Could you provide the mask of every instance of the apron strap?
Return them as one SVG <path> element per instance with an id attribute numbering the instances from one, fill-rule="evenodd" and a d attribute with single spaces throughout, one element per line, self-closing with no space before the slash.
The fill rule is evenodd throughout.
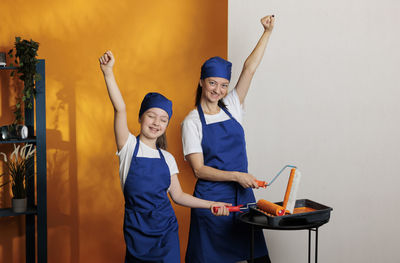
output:
<path id="1" fill-rule="evenodd" d="M 206 123 L 203 110 L 202 109 L 200 102 L 197 107 L 198 113 L 203 127 L 204 125 L 205 127 Z"/>
<path id="2" fill-rule="evenodd" d="M 157 148 L 159 152 L 160 158 L 161 159 L 165 161 L 164 154 L 163 156 L 162 152 L 160 148 Z"/>
<path id="3" fill-rule="evenodd" d="M 133 155 L 133 157 L 136 157 L 138 152 L 140 141 L 139 136 L 140 136 L 139 134 L 136 138 L 136 143 Z"/>
<path id="4" fill-rule="evenodd" d="M 140 140 L 139 136 L 140 136 L 139 134 L 136 138 L 137 141 L 136 142 L 135 149 L 134 150 L 133 157 L 137 157 L 138 150 L 139 148 Z M 161 148 L 157 148 L 158 152 L 159 150 L 160 159 L 164 160 L 165 161 L 164 155 L 162 153 L 160 149 Z"/>
<path id="5" fill-rule="evenodd" d="M 199 106 L 198 104 L 197 108 L 201 122 L 203 126 L 206 125 L 205 116 L 204 118 L 204 113 L 200 104 L 199 102 Z M 229 117 L 230 119 L 234 119 L 234 118 L 228 110 L 224 107 L 220 107 Z"/>
<path id="6" fill-rule="evenodd" d="M 224 107 L 221 107 L 222 110 L 232 119 L 234 119 L 230 112 Z"/>

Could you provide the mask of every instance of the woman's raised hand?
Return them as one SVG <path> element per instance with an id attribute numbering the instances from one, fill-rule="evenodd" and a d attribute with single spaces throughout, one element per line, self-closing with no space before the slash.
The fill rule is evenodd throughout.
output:
<path id="1" fill-rule="evenodd" d="M 265 31 L 267 31 L 271 32 L 273 30 L 275 18 L 274 15 L 268 15 L 270 16 L 266 16 L 261 19 L 261 23 L 263 26 Z"/>
<path id="2" fill-rule="evenodd" d="M 103 73 L 104 74 L 112 72 L 113 64 L 114 66 L 115 61 L 114 57 L 111 51 L 107 51 L 99 58 L 100 66 L 100 67 Z"/>

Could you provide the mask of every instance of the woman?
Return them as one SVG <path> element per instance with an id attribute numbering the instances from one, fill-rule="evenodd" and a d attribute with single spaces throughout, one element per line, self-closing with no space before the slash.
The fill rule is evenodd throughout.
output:
<path id="1" fill-rule="evenodd" d="M 125 200 L 124 234 L 126 245 L 126 253 L 125 262 L 151 262 L 180 263 L 180 254 L 178 234 L 178 223 L 166 192 L 168 192 L 175 203 L 194 208 L 201 208 L 211 214 L 206 208 L 211 210 L 214 215 L 228 215 L 229 213 L 226 208 L 215 213 L 212 208 L 220 205 L 224 206 L 228 203 L 216 203 L 199 199 L 183 192 L 177 176 L 178 170 L 174 157 L 165 150 L 166 146 L 165 132 L 172 114 L 172 102 L 159 93 L 148 93 L 143 99 L 139 113 L 140 133 L 136 138 L 128 130 L 125 104 L 117 85 L 112 70 L 115 60 L 111 52 L 107 51 L 100 59 L 100 66 L 104 76 L 109 96 L 114 108 L 114 130 L 120 164 L 120 178 Z"/>
<path id="2" fill-rule="evenodd" d="M 215 57 L 208 60 L 203 64 L 196 99 L 197 109 L 191 111 L 182 124 L 182 136 L 184 155 L 189 162 L 198 180 L 195 187 L 194 196 L 201 198 L 217 200 L 238 205 L 256 201 L 252 189 L 258 187 L 254 176 L 247 172 L 247 158 L 244 132 L 241 124 L 243 111 L 242 106 L 254 74 L 262 58 L 274 25 L 274 15 L 261 18 L 264 31 L 254 50 L 247 59 L 235 88 L 228 94 L 228 89 L 231 73 L 231 63 L 219 57 Z M 189 241 L 186 256 L 186 263 L 209 263 L 216 262 L 232 263 L 237 261 L 249 259 L 250 230 L 237 220 L 238 214 L 232 214 L 228 217 L 220 218 L 213 218 L 203 211 L 192 208 Z M 256 236 L 255 262 L 270 262 L 262 231 L 257 231 Z"/>

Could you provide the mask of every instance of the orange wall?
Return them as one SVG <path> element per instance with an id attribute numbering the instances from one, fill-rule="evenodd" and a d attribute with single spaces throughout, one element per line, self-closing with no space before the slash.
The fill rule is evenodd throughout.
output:
<path id="1" fill-rule="evenodd" d="M 48 192 L 48 252 L 49 262 L 123 262 L 125 250 L 122 231 L 123 217 L 123 197 L 118 178 L 118 160 L 115 154 L 116 149 L 113 136 L 113 112 L 99 68 L 97 59 L 106 49 L 111 49 L 116 57 L 115 75 L 128 107 L 128 120 L 131 131 L 137 133 L 138 129 L 137 116 L 141 100 L 148 91 L 160 91 L 174 101 L 174 115 L 167 132 L 171 152 L 176 158 L 180 171 L 180 180 L 184 190 L 192 193 L 195 180 L 188 165 L 183 161 L 180 128 L 180 124 L 184 117 L 193 107 L 195 90 L 200 72 L 201 63 L 207 58 L 214 55 L 227 56 L 227 0 L 206 0 L 142 1 L 134 0 L 117 1 L 79 0 L 65 1 L 43 0 L 38 1 L 4 0 L 0 2 L 1 24 L 0 51 L 8 51 L 13 45 L 14 37 L 19 36 L 40 42 L 39 57 L 46 59 Z M 24 262 L 24 218 L 0 218 L 0 262 Z M 9 112 L 14 102 L 8 98 L 12 93 L 12 80 L 1 80 L 0 125 L 13 121 Z M 174 206 L 179 221 L 182 259 L 186 249 L 190 209 Z M 0 207 L 8 207 L 10 202 L 7 189 L 0 189 Z M 8 78 L 7 74 L 0 73 L 1 79 Z"/>

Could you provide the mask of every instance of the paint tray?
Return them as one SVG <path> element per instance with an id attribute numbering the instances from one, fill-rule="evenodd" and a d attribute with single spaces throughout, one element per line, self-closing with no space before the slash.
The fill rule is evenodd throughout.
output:
<path id="1" fill-rule="evenodd" d="M 307 199 L 299 199 L 301 200 L 296 200 L 295 207 L 293 214 L 286 214 L 282 216 L 276 216 L 269 214 L 264 211 L 257 208 L 257 206 L 251 206 L 248 213 L 242 215 L 241 220 L 247 222 L 266 228 L 287 229 L 298 229 L 314 227 L 322 225 L 328 222 L 330 218 L 330 213 L 333 209 L 332 208 Z M 278 202 L 275 204 L 282 206 L 284 202 Z"/>

